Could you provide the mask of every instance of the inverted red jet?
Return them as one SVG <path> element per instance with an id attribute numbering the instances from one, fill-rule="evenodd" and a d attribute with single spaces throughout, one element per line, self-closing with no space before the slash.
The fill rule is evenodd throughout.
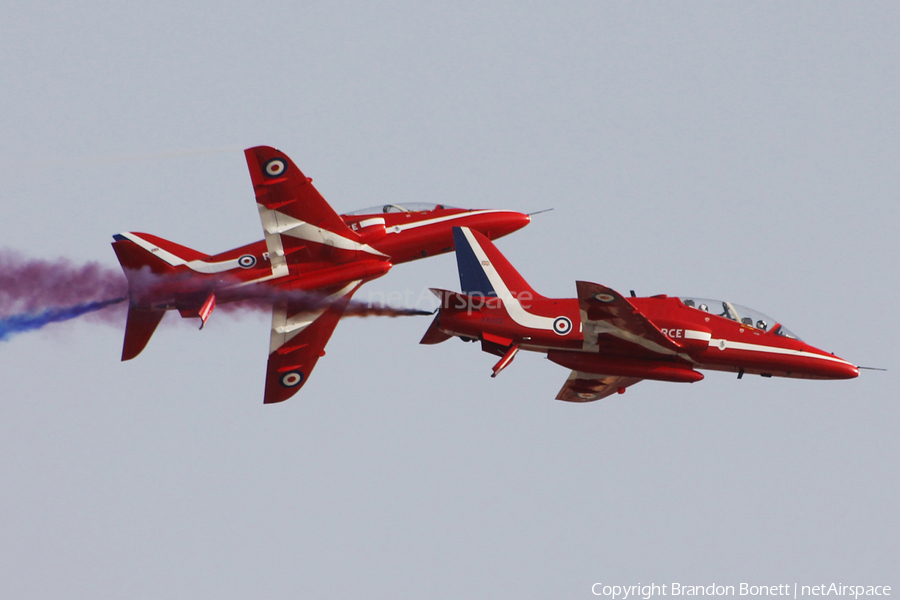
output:
<path id="1" fill-rule="evenodd" d="M 435 344 L 455 336 L 471 341 L 480 341 L 483 350 L 501 357 L 493 368 L 493 376 L 509 365 L 520 349 L 546 353 L 550 360 L 572 370 L 556 399 L 584 403 L 622 392 L 643 379 L 676 382 L 693 382 L 704 379 L 698 368 L 759 375 L 814 379 L 847 379 L 859 376 L 855 365 L 803 342 L 779 322 L 757 312 L 729 302 L 695 298 L 659 296 L 627 298 L 600 284 L 576 281 L 577 299 L 550 299 L 537 294 L 489 240 L 478 232 L 463 227 L 453 229 L 462 293 L 432 290 L 441 300 L 441 307 L 421 343 Z"/>
<path id="2" fill-rule="evenodd" d="M 215 255 L 207 255 L 149 234 L 128 232 L 115 235 L 112 245 L 128 279 L 130 300 L 122 360 L 132 359 L 143 350 L 167 310 L 177 309 L 183 317 L 201 318 L 201 330 L 217 303 L 247 300 L 268 301 L 274 304 L 264 403 L 282 402 L 298 391 L 307 380 L 353 295 L 364 282 L 384 275 L 395 264 L 443 253 L 453 250 L 453 225 L 464 225 L 495 239 L 528 225 L 529 215 L 503 210 L 469 210 L 434 204 L 389 205 L 337 215 L 306 177 L 285 154 L 269 146 L 246 149 L 245 154 L 266 239 Z"/>

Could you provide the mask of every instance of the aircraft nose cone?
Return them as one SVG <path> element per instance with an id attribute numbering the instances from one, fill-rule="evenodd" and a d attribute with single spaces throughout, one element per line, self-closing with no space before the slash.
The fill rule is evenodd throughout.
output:
<path id="1" fill-rule="evenodd" d="M 858 367 L 848 363 L 840 366 L 840 374 L 837 378 L 844 379 L 850 379 L 855 378 L 859 376 L 859 371 Z"/>
<path id="2" fill-rule="evenodd" d="M 490 226 L 491 234 L 490 238 L 495 239 L 510 234 L 526 226 L 532 221 L 529 215 L 513 211 L 505 211 L 495 216 L 495 222 Z"/>
<path id="3" fill-rule="evenodd" d="M 805 360 L 805 367 L 800 367 L 799 371 L 804 371 L 808 369 L 808 374 L 811 378 L 820 379 L 851 379 L 859 376 L 859 371 L 857 367 L 851 363 L 826 351 L 804 343 L 801 354 L 814 359 L 813 361 Z"/>
<path id="4" fill-rule="evenodd" d="M 453 224 L 457 226 L 466 226 L 473 230 L 478 231 L 490 239 L 495 240 L 523 228 L 532 221 L 529 215 L 514 211 L 490 209 L 472 209 Z"/>
<path id="5" fill-rule="evenodd" d="M 825 365 L 820 365 L 820 376 L 829 379 L 850 379 L 858 377 L 859 371 L 857 367 L 850 363 L 834 356 L 835 360 Z"/>

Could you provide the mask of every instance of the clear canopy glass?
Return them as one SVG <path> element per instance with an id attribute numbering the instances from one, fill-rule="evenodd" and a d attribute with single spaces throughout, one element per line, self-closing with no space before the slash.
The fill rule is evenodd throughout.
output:
<path id="1" fill-rule="evenodd" d="M 375 214 L 414 212 L 425 212 L 437 209 L 457 208 L 455 207 L 443 204 L 421 203 L 409 203 L 405 204 L 388 204 L 360 209 L 345 213 L 349 216 Z"/>
<path id="2" fill-rule="evenodd" d="M 682 297 L 680 299 L 686 306 L 738 322 L 745 326 L 763 331 L 773 331 L 777 335 L 795 339 L 800 339 L 776 320 L 754 310 L 746 307 L 725 301 L 697 298 Z"/>

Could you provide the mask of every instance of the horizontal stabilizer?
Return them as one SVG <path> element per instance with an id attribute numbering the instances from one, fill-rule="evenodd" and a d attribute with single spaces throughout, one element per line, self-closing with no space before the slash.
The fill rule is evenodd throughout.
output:
<path id="1" fill-rule="evenodd" d="M 129 307 L 126 324 L 125 336 L 121 360 L 126 361 L 135 358 L 146 346 L 166 312 L 165 310 L 158 310 Z"/>
<path id="2" fill-rule="evenodd" d="M 428 329 L 419 344 L 428 345 L 434 345 L 445 341 L 451 338 L 452 336 L 443 332 L 440 328 L 440 311 L 435 316 Z"/>
<path id="3" fill-rule="evenodd" d="M 480 296 L 472 297 L 465 294 L 437 288 L 430 288 L 430 290 L 440 301 L 439 311 L 468 311 L 466 312 L 478 311 L 481 307 L 491 303 L 497 304 L 498 300 L 487 300 Z"/>

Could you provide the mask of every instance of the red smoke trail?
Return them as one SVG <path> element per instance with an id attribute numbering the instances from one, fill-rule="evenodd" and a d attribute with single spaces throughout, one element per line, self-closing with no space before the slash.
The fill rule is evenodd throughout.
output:
<path id="1" fill-rule="evenodd" d="M 346 310 L 343 317 L 359 317 L 382 316 L 391 317 L 416 316 L 432 316 L 434 312 L 411 308 L 399 308 L 381 305 L 367 304 L 360 301 L 351 301 Z"/>
<path id="2" fill-rule="evenodd" d="M 0 317 L 21 314 L 34 315 L 48 310 L 105 301 L 127 296 L 127 282 L 121 271 L 107 267 L 95 262 L 77 265 L 66 259 L 61 258 L 52 261 L 26 258 L 14 252 L 0 250 Z M 107 320 L 125 318 L 117 311 L 110 310 L 90 313 L 100 320 Z"/>
<path id="3" fill-rule="evenodd" d="M 228 313 L 233 313 L 245 311 L 259 311 L 268 312 L 272 310 L 273 303 L 286 302 L 301 306 L 307 310 L 314 310 L 324 308 L 335 300 L 324 293 L 298 290 L 288 290 L 263 286 L 254 288 L 244 288 L 247 296 L 244 300 L 218 305 L 216 310 Z M 376 316 L 393 317 L 433 315 L 433 312 L 413 308 L 395 307 L 378 304 L 370 304 L 357 300 L 351 300 L 344 312 L 343 317 L 371 317 Z"/>
<path id="4" fill-rule="evenodd" d="M 78 265 L 66 259 L 46 260 L 26 258 L 11 251 L 0 250 L 0 342 L 15 333 L 38 329 L 48 324 L 82 316 L 112 324 L 124 326 L 124 311 L 106 308 L 118 304 L 128 297 L 128 283 L 121 270 L 94 262 Z M 250 297 L 242 301 L 220 305 L 219 311 L 234 314 L 250 310 L 270 312 L 273 302 L 286 301 L 308 305 L 310 310 L 323 307 L 332 301 L 325 295 L 313 292 L 287 291 L 264 286 L 246 289 Z M 368 304 L 353 300 L 343 315 L 349 317 L 431 315 L 427 311 Z"/>

